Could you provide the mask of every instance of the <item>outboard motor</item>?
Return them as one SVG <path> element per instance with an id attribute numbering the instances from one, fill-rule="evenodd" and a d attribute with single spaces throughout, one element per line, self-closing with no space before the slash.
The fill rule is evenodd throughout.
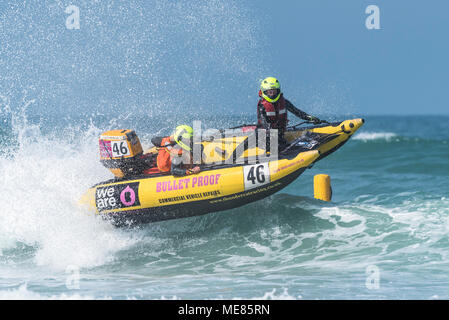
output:
<path id="1" fill-rule="evenodd" d="M 148 166 L 143 156 L 143 150 L 139 139 L 134 130 L 126 130 L 113 130 L 105 132 L 99 137 L 100 158 L 100 162 L 113 173 L 115 177 L 120 178 L 127 176 L 140 174 Z"/>

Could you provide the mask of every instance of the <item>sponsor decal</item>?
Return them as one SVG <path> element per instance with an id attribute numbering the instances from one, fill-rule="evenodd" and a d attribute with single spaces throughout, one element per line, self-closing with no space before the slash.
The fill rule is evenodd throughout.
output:
<path id="1" fill-rule="evenodd" d="M 213 191 L 205 192 L 200 193 L 190 194 L 173 197 L 166 198 L 162 198 L 158 200 L 160 204 L 167 203 L 181 201 L 191 200 L 195 200 L 209 197 L 213 197 L 221 195 L 221 193 L 218 189 Z"/>
<path id="2" fill-rule="evenodd" d="M 115 141 L 101 140 L 100 138 L 99 142 L 100 150 L 100 156 L 103 158 L 114 158 L 119 157 L 126 156 L 130 155 L 130 151 L 128 147 L 128 145 L 126 141 Z"/>
<path id="3" fill-rule="evenodd" d="M 126 140 L 126 136 L 105 136 L 103 135 L 99 137 L 102 139 L 107 140 Z"/>
<path id="4" fill-rule="evenodd" d="M 208 200 L 212 204 L 214 204 L 229 201 L 236 200 L 241 198 L 248 197 L 258 194 L 258 193 L 270 191 L 272 189 L 280 186 L 282 184 L 279 182 L 274 182 L 273 184 L 253 190 L 247 191 L 237 194 L 217 199 Z"/>
<path id="5" fill-rule="evenodd" d="M 129 208 L 141 205 L 140 204 L 138 193 L 139 187 L 139 182 L 135 182 L 133 183 L 121 184 L 113 185 L 102 187 L 97 187 L 95 196 L 96 202 L 97 211 L 112 210 L 122 208 Z"/>
<path id="6" fill-rule="evenodd" d="M 304 159 L 299 159 L 301 160 L 297 160 L 286 165 L 280 167 L 275 170 L 275 173 L 280 172 L 282 170 L 284 170 L 301 163 L 302 162 L 304 162 Z"/>
<path id="7" fill-rule="evenodd" d="M 111 141 L 103 140 L 99 140 L 100 153 L 100 157 L 103 158 L 108 158 L 112 157 L 112 154 Z"/>
<path id="8" fill-rule="evenodd" d="M 196 176 L 187 178 L 179 179 L 175 179 L 156 183 L 156 192 L 164 192 L 176 190 L 187 189 L 192 189 L 205 186 L 218 185 L 221 174 L 213 174 L 209 175 Z"/>

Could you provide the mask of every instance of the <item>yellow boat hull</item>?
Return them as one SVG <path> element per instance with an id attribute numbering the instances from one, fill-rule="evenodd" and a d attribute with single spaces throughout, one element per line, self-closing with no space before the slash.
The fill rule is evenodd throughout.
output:
<path id="1" fill-rule="evenodd" d="M 181 177 L 175 177 L 171 175 L 141 176 L 128 179 L 115 179 L 100 183 L 89 189 L 83 196 L 80 202 L 103 217 L 110 217 L 115 224 L 143 223 L 194 216 L 238 207 L 261 199 L 271 195 L 282 189 L 294 180 L 316 161 L 336 150 L 347 141 L 350 137 L 363 123 L 362 119 L 346 120 L 338 125 L 309 128 L 308 132 L 316 135 L 331 136 L 328 142 L 320 144 L 313 150 L 305 150 L 296 154 L 266 162 L 206 168 L 198 174 Z M 304 130 L 294 130 L 286 133 L 286 140 L 293 141 L 304 134 Z"/>

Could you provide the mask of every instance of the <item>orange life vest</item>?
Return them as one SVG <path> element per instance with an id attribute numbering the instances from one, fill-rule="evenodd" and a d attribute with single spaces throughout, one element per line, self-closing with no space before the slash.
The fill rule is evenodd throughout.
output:
<path id="1" fill-rule="evenodd" d="M 171 162 L 172 164 L 171 157 L 173 155 L 181 155 L 182 153 L 182 149 L 177 149 L 173 148 L 173 146 L 170 140 L 170 137 L 166 137 L 162 139 L 161 146 L 159 147 L 157 159 L 157 166 L 160 172 L 169 172 L 171 169 Z"/>

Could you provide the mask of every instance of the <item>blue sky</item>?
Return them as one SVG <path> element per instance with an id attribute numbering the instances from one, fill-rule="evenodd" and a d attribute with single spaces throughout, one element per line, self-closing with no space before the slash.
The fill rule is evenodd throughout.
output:
<path id="1" fill-rule="evenodd" d="M 344 93 L 343 99 L 354 106 L 354 110 L 367 114 L 449 114 L 449 18 L 449 1 L 406 1 L 402 0 L 388 1 L 335 1 L 329 0 L 307 1 L 278 1 L 275 7 L 269 0 L 258 1 L 257 7 L 271 11 L 271 18 L 265 25 L 266 29 L 262 33 L 271 34 L 275 45 L 273 49 L 273 68 L 283 81 L 286 94 L 290 83 L 295 89 L 299 82 L 304 86 L 313 85 L 319 87 L 320 83 L 333 84 Z M 368 30 L 365 25 L 365 20 L 369 15 L 365 13 L 366 6 L 378 5 L 381 30 Z"/>
<path id="2" fill-rule="evenodd" d="M 161 1 L 140 0 L 95 2 L 88 0 L 60 1 L 43 0 L 28 2 L 9 1 L 0 3 L 0 96 L 8 98 L 12 107 L 23 105 L 23 101 L 36 100 L 28 111 L 39 114 L 93 113 L 110 115 L 128 113 L 192 112 L 195 117 L 205 113 L 234 113 L 255 114 L 259 81 L 267 76 L 279 77 L 286 97 L 303 110 L 312 114 L 350 115 L 392 114 L 396 115 L 419 114 L 449 114 L 449 61 L 449 5 L 448 1 L 363 0 L 239 1 L 203 0 Z M 380 30 L 368 30 L 365 25 L 367 5 L 378 5 L 380 12 Z M 68 16 L 64 9 L 71 4 L 78 6 L 80 11 L 80 30 L 67 30 L 65 22 Z"/>

